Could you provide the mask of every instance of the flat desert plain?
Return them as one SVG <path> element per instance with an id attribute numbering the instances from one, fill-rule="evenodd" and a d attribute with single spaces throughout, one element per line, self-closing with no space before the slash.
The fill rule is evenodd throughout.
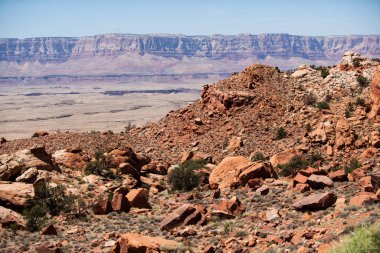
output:
<path id="1" fill-rule="evenodd" d="M 166 115 L 169 111 L 177 109 L 199 98 L 202 87 L 206 82 L 198 81 L 194 82 L 169 84 L 155 83 L 106 83 L 92 82 L 71 84 L 5 85 L 0 85 L 0 135 L 7 139 L 28 138 L 37 130 L 56 131 L 102 131 L 111 130 L 115 132 L 123 131 L 128 124 L 133 124 L 139 126 L 157 120 Z"/>

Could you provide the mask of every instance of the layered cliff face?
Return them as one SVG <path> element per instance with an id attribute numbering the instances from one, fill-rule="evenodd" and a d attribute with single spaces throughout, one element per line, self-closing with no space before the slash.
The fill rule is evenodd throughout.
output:
<path id="1" fill-rule="evenodd" d="M 334 64 L 346 50 L 350 50 L 371 57 L 380 57 L 380 36 L 376 35 L 370 36 L 298 36 L 286 34 L 267 34 L 257 35 L 245 34 L 234 36 L 215 35 L 210 36 L 154 35 L 109 34 L 89 37 L 71 38 L 57 38 L 0 39 L 0 62 L 1 68 L 0 77 L 19 76 L 68 75 L 85 73 L 90 75 L 102 73 L 113 74 L 127 73 L 142 74 L 149 68 L 149 73 L 160 74 L 227 73 L 239 70 L 243 67 L 254 62 L 259 62 L 278 66 L 282 68 L 293 68 L 302 63 L 329 64 Z"/>

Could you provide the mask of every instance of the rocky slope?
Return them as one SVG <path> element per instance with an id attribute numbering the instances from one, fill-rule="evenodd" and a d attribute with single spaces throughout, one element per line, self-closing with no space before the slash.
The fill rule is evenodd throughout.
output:
<path id="1" fill-rule="evenodd" d="M 145 252 L 256 252 L 325 252 L 356 226 L 380 222 L 380 155 L 379 86 L 380 66 L 378 62 L 347 51 L 337 66 L 323 69 L 304 65 L 291 72 L 281 72 L 278 68 L 257 64 L 214 84 L 205 86 L 200 100 L 179 110 L 171 112 L 158 122 L 122 133 L 54 133 L 37 132 L 34 138 L 8 141 L 1 139 L 0 154 L 0 217 L 2 238 L 0 250 L 38 251 L 127 252 L 138 250 Z M 27 232 L 24 218 L 20 214 L 27 203 L 26 194 L 36 198 L 37 190 L 46 179 L 51 187 L 64 184 L 66 191 L 79 195 L 84 202 L 81 211 L 50 216 L 49 222 L 41 232 Z M 167 180 L 175 171 L 175 164 L 202 158 L 205 164 L 195 172 L 201 177 L 200 186 L 187 193 L 172 192 Z M 88 173 L 89 167 L 85 168 L 89 162 L 95 167 L 105 163 L 107 170 L 102 174 Z M 109 173 L 119 174 L 114 180 Z M 86 216 L 78 220 L 79 213 Z"/>
<path id="2" fill-rule="evenodd" d="M 376 35 L 366 36 L 298 36 L 286 34 L 264 34 L 258 35 L 244 34 L 233 36 L 216 35 L 208 36 L 158 35 L 106 34 L 89 37 L 69 38 L 58 38 L 0 39 L 0 76 L 5 77 L 30 77 L 54 75 L 71 76 L 88 75 L 98 75 L 137 74 L 141 75 L 150 74 L 232 73 L 253 62 L 257 61 L 274 65 L 284 68 L 295 67 L 302 62 L 329 65 L 335 64 L 346 50 L 351 50 L 369 57 L 380 57 L 380 37 Z"/>

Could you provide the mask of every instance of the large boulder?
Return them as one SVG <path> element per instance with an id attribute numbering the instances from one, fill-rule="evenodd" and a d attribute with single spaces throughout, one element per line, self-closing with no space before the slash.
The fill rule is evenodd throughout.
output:
<path id="1" fill-rule="evenodd" d="M 189 204 L 184 204 L 176 209 L 172 212 L 168 214 L 160 224 L 161 229 L 164 230 L 169 230 L 176 227 L 184 225 L 199 224 L 203 224 L 205 220 L 205 217 L 203 208 Z"/>
<path id="2" fill-rule="evenodd" d="M 379 65 L 376 69 L 374 76 L 371 83 L 371 95 L 370 95 L 372 103 L 372 107 L 370 112 L 368 115 L 369 118 L 377 118 L 380 113 L 380 67 Z"/>
<path id="3" fill-rule="evenodd" d="M 245 184 L 251 179 L 260 178 L 264 178 L 262 179 L 273 177 L 277 177 L 277 176 L 272 167 L 270 163 L 259 163 L 257 164 L 253 164 L 249 167 L 245 169 L 239 174 L 239 178 L 242 183 Z"/>
<path id="4" fill-rule="evenodd" d="M 121 235 L 115 245 L 113 249 L 113 253 L 148 253 L 161 252 L 164 250 L 170 250 L 175 251 L 181 246 L 178 242 L 171 240 L 164 239 L 159 237 L 150 237 L 135 233 L 127 233 Z"/>
<path id="5" fill-rule="evenodd" d="M 19 206 L 24 206 L 29 196 L 30 197 L 34 197 L 34 188 L 32 184 L 28 184 L 20 182 L 12 182 L 0 181 L 0 201 L 11 203 L 12 205 Z"/>
<path id="6" fill-rule="evenodd" d="M 34 167 L 38 170 L 43 170 L 52 171 L 58 169 L 57 165 L 53 162 L 52 158 L 45 150 L 44 146 L 35 146 L 30 149 L 25 149 L 17 152 L 13 154 L 4 154 L 0 156 L 0 180 L 12 180 L 30 168 Z"/>
<path id="7" fill-rule="evenodd" d="M 321 210 L 325 209 L 329 207 L 335 203 L 337 198 L 335 194 L 333 193 L 325 192 L 327 193 L 321 193 L 315 194 L 296 200 L 294 204 L 292 205 L 294 209 L 299 210 L 311 210 L 309 211 Z"/>
<path id="8" fill-rule="evenodd" d="M 86 165 L 86 161 L 85 161 L 80 153 L 80 150 L 76 150 L 62 149 L 64 150 L 59 150 L 55 152 L 52 156 L 57 164 L 60 166 L 67 168 L 77 169 L 81 169 L 85 167 Z"/>
<path id="9" fill-rule="evenodd" d="M 359 193 L 350 199 L 349 204 L 351 206 L 355 206 L 360 207 L 365 205 L 369 205 L 374 203 L 378 201 L 376 194 L 375 194 L 371 192 L 361 192 Z"/>
<path id="10" fill-rule="evenodd" d="M 225 199 L 221 200 L 217 206 L 216 209 L 221 211 L 225 211 L 231 214 L 236 215 L 241 214 L 245 211 L 245 207 L 236 196 L 230 199 L 231 200 Z"/>
<path id="11" fill-rule="evenodd" d="M 111 205 L 113 211 L 122 212 L 128 212 L 130 209 L 130 203 L 127 198 L 126 195 L 126 194 L 128 191 L 129 190 L 125 187 L 120 187 L 114 191 L 112 196 Z"/>
<path id="12" fill-rule="evenodd" d="M 313 189 L 318 189 L 323 188 L 326 186 L 332 187 L 334 184 L 332 180 L 328 177 L 323 175 L 317 175 L 313 174 L 308 177 L 307 182 Z"/>
<path id="13" fill-rule="evenodd" d="M 31 167 L 22 174 L 15 179 L 16 182 L 27 182 L 31 183 L 36 179 L 37 179 L 38 174 L 39 174 L 37 169 L 35 167 Z"/>
<path id="14" fill-rule="evenodd" d="M 23 216 L 16 212 L 10 209 L 0 206 L 0 225 L 4 227 L 10 226 L 11 224 L 15 224 L 21 228 L 24 228 L 26 224 L 24 218 L 23 220 Z"/>
<path id="15" fill-rule="evenodd" d="M 227 188 L 239 185 L 239 180 L 240 182 L 239 176 L 242 171 L 247 168 L 253 164 L 246 158 L 241 156 L 235 157 L 227 157 L 222 160 L 211 172 L 209 177 L 209 181 L 210 185 L 217 185 L 219 189 Z"/>
<path id="16" fill-rule="evenodd" d="M 126 196 L 126 197 L 131 205 L 132 207 L 141 208 L 146 208 L 150 209 L 152 208 L 148 202 L 149 196 L 149 192 L 147 189 L 143 188 L 138 188 L 140 189 L 132 189 Z"/>

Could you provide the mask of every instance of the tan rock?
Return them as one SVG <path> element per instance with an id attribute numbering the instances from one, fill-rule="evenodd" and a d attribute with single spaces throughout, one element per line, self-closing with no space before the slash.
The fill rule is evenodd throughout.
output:
<path id="1" fill-rule="evenodd" d="M 368 192 L 372 192 L 374 191 L 374 187 L 372 183 L 373 181 L 372 176 L 364 176 L 366 177 L 362 177 L 359 181 L 359 185 L 360 184 L 363 190 L 363 191 Z"/>
<path id="2" fill-rule="evenodd" d="M 273 167 L 277 167 L 277 165 L 289 163 L 292 158 L 298 155 L 302 155 L 301 154 L 300 150 L 296 149 L 289 149 L 282 152 L 278 153 L 274 155 L 270 158 L 270 163 L 271 163 Z"/>
<path id="3" fill-rule="evenodd" d="M 257 164 L 253 164 L 250 166 L 246 168 L 239 174 L 239 178 L 243 185 L 247 183 L 250 179 L 262 178 L 263 179 L 273 177 L 277 177 L 270 163 L 259 163 Z"/>
<path id="4" fill-rule="evenodd" d="M 150 237 L 135 233 L 127 233 L 121 235 L 115 245 L 113 249 L 113 253 L 124 253 L 143 252 L 152 253 L 157 252 L 161 252 L 162 248 L 163 249 L 175 251 L 181 246 L 178 242 L 172 240 L 168 240 L 158 237 Z"/>
<path id="5" fill-rule="evenodd" d="M 269 192 L 269 187 L 265 185 L 262 186 L 256 190 L 256 194 L 257 193 L 261 195 L 267 195 Z"/>
<path id="6" fill-rule="evenodd" d="M 361 155 L 361 158 L 371 158 L 376 155 L 377 155 L 379 151 L 377 150 L 379 149 L 372 147 L 370 147 L 364 151 Z"/>
<path id="7" fill-rule="evenodd" d="M 355 196 L 350 199 L 349 204 L 351 206 L 356 206 L 361 207 L 361 206 L 373 204 L 377 199 L 376 195 L 374 193 L 366 192 L 362 192 Z"/>
<path id="8" fill-rule="evenodd" d="M 329 177 L 321 175 L 316 175 L 312 174 L 314 175 L 309 176 L 307 180 L 307 183 L 314 189 L 318 189 L 323 188 L 326 186 L 332 187 L 334 184 L 332 180 Z"/>
<path id="9" fill-rule="evenodd" d="M 22 215 L 10 209 L 0 206 L 0 225 L 4 227 L 7 227 L 11 225 L 11 224 L 15 224 L 19 226 L 21 228 L 25 228 L 26 223 Z"/>
<path id="10" fill-rule="evenodd" d="M 15 182 L 11 183 L 11 182 L 0 181 L 0 200 L 6 202 L 8 202 L 14 205 L 18 206 L 22 206 L 26 203 L 28 196 L 33 197 L 34 197 L 34 189 L 32 184 L 28 184 L 20 182 Z"/>
<path id="11" fill-rule="evenodd" d="M 86 163 L 82 156 L 79 152 L 71 152 L 67 149 L 62 149 L 64 150 L 59 150 L 55 152 L 52 156 L 57 164 L 60 166 L 67 168 L 74 169 L 81 169 L 85 168 L 86 164 Z"/>
<path id="12" fill-rule="evenodd" d="M 122 212 L 128 212 L 130 209 L 130 203 L 126 196 L 127 191 L 128 191 L 126 187 L 120 187 L 114 191 L 112 196 L 111 205 L 113 211 Z"/>
<path id="13" fill-rule="evenodd" d="M 20 182 L 33 183 L 35 179 L 36 179 L 38 175 L 38 170 L 34 167 L 32 167 L 28 169 L 15 179 L 16 182 Z"/>
<path id="14" fill-rule="evenodd" d="M 147 189 L 143 188 L 138 188 L 140 189 L 132 189 L 126 196 L 131 206 L 131 207 L 142 208 L 146 208 L 150 209 L 152 208 L 148 202 L 149 196 L 149 192 Z"/>
<path id="15" fill-rule="evenodd" d="M 196 212 L 197 208 L 194 206 L 190 204 L 184 204 L 176 209 L 165 217 L 160 224 L 161 229 L 164 230 L 168 230 L 178 226 L 181 226 L 187 218 L 195 212 Z"/>
<path id="16" fill-rule="evenodd" d="M 229 200 L 225 199 L 220 202 L 217 206 L 216 208 L 217 210 L 226 211 L 234 215 L 237 215 L 242 213 L 245 211 L 245 207 L 236 196 Z"/>
<path id="17" fill-rule="evenodd" d="M 380 113 L 380 67 L 379 65 L 376 69 L 374 76 L 371 83 L 371 93 L 370 95 L 372 103 L 372 107 L 370 112 L 368 116 L 370 119 L 377 118 Z"/>
<path id="18" fill-rule="evenodd" d="M 339 169 L 341 170 L 332 171 L 334 172 L 329 173 L 329 178 L 334 181 L 345 181 L 349 180 L 347 178 L 347 174 L 345 170 L 343 169 Z"/>
<path id="19" fill-rule="evenodd" d="M 236 157 L 227 157 L 222 160 L 211 172 L 209 177 L 209 181 L 210 185 L 217 185 L 221 189 L 237 186 L 240 180 L 239 176 L 241 172 L 252 164 L 247 158 L 240 156 Z"/>
<path id="20" fill-rule="evenodd" d="M 298 183 L 297 185 L 296 183 L 295 190 L 302 192 L 300 193 L 303 193 L 310 190 L 310 186 L 307 184 Z"/>
<path id="21" fill-rule="evenodd" d="M 238 150 L 243 144 L 242 139 L 243 138 L 235 136 L 233 137 L 232 137 L 227 148 L 228 151 Z"/>

